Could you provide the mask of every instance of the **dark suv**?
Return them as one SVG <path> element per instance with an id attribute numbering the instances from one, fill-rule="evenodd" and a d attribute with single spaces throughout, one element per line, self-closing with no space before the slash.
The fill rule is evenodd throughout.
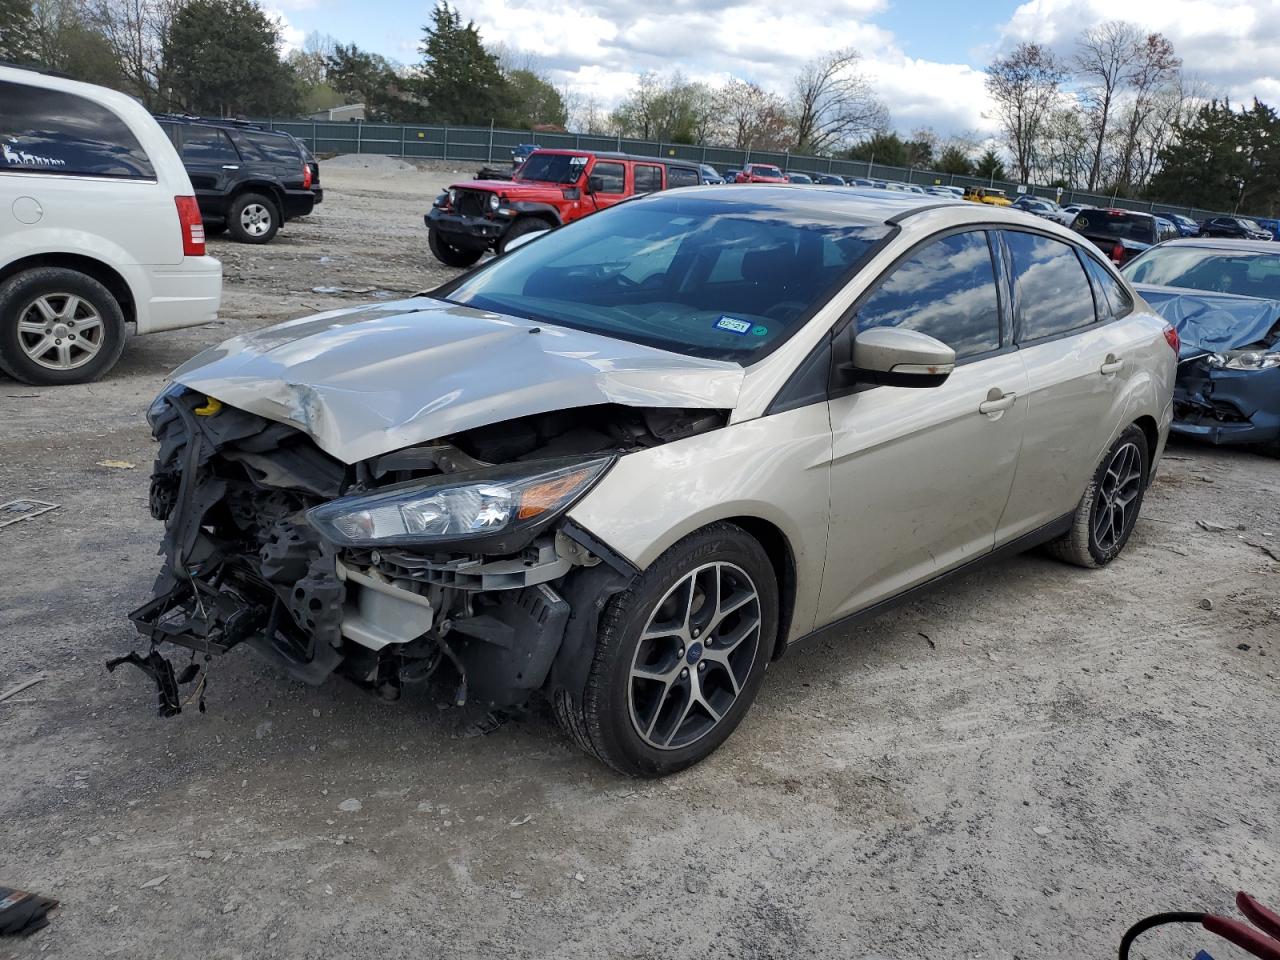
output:
<path id="1" fill-rule="evenodd" d="M 631 196 L 703 182 L 699 164 L 607 152 L 538 149 L 527 158 L 510 181 L 478 180 L 456 183 L 439 195 L 425 217 L 430 248 L 438 260 L 454 268 L 472 266 L 490 247 L 500 254 L 519 236 L 544 231 L 581 218 Z"/>
<path id="2" fill-rule="evenodd" d="M 235 240 L 247 243 L 267 243 L 287 220 L 309 215 L 320 198 L 318 164 L 300 141 L 286 133 L 264 130 L 251 124 L 180 116 L 165 115 L 156 117 L 179 152 L 195 191 L 207 236 L 227 231 Z"/>

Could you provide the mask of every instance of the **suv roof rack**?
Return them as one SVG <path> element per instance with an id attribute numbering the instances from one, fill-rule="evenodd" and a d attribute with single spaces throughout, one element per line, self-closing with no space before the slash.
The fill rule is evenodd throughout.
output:
<path id="1" fill-rule="evenodd" d="M 27 64 L 23 64 L 5 60 L 0 60 L 0 66 L 16 69 L 62 79 L 74 79 L 65 73 L 38 65 Z"/>
<path id="2" fill-rule="evenodd" d="M 167 112 L 168 113 L 154 113 L 153 116 L 158 119 L 181 122 L 231 126 L 257 130 L 265 132 L 276 132 L 283 133 L 283 131 L 272 131 L 258 123 L 246 119 L 232 118 L 219 118 L 205 117 L 192 114 Z"/>

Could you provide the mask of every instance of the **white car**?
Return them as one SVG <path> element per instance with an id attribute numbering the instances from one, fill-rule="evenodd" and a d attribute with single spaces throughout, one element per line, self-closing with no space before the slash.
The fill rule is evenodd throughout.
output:
<path id="1" fill-rule="evenodd" d="M 51 385 L 88 382 L 99 378 L 115 364 L 123 349 L 129 323 L 140 334 L 205 323 L 215 318 L 221 296 L 221 263 L 205 253 L 204 231 L 191 182 L 169 138 L 141 105 L 122 93 L 29 70 L 0 66 L 0 235 L 0 370 L 25 383 Z"/>
<path id="2" fill-rule="evenodd" d="M 1071 204 L 1063 207 L 1059 207 L 1052 219 L 1070 228 L 1076 217 L 1082 210 L 1091 209 L 1095 209 L 1092 205 L 1086 204 Z"/>

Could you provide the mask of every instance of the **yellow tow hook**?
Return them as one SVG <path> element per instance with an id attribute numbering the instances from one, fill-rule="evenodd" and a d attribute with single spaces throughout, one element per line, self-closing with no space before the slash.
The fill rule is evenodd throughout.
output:
<path id="1" fill-rule="evenodd" d="M 202 416 L 207 417 L 216 415 L 222 408 L 222 404 L 219 400 L 207 395 L 205 405 L 194 408 L 194 413 L 198 416 Z"/>

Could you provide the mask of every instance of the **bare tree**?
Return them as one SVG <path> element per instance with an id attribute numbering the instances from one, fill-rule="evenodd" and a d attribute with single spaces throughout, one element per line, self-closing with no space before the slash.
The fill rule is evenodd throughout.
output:
<path id="1" fill-rule="evenodd" d="M 1124 129 L 1120 157 L 1118 184 L 1129 186 L 1134 182 L 1140 142 L 1144 126 L 1149 121 L 1149 113 L 1156 98 L 1174 82 L 1181 69 L 1182 61 L 1175 53 L 1172 43 L 1160 33 L 1151 33 L 1137 43 L 1132 67 L 1126 75 L 1126 82 L 1133 99 Z"/>
<path id="2" fill-rule="evenodd" d="M 1118 92 L 1133 62 L 1141 35 L 1136 25 L 1121 21 L 1109 21 L 1083 31 L 1078 38 L 1078 48 L 1074 58 L 1075 72 L 1082 82 L 1081 97 L 1087 111 L 1090 132 L 1093 142 L 1087 182 L 1089 190 L 1096 189 L 1102 172 L 1103 156 Z"/>
<path id="3" fill-rule="evenodd" d="M 734 79 L 725 84 L 717 93 L 717 110 L 723 127 L 717 132 L 738 149 L 777 149 L 789 142 L 785 101 L 777 95 L 763 89 L 755 83 Z"/>
<path id="4" fill-rule="evenodd" d="M 1046 117 L 1058 99 L 1061 85 L 1067 73 L 1050 50 L 1038 44 L 1025 42 L 1018 45 L 1008 57 L 998 58 L 988 67 L 985 85 L 996 106 L 996 116 L 1022 182 L 1029 182 L 1035 165 L 1036 155 Z"/>
<path id="5" fill-rule="evenodd" d="M 127 83 L 149 109 L 155 109 L 167 102 L 170 66 L 166 61 L 165 54 L 173 19 L 184 4 L 183 0 L 91 0 L 88 7 L 89 17 L 108 43 Z"/>
<path id="6" fill-rule="evenodd" d="M 1070 96 L 1064 95 L 1048 114 L 1043 125 L 1042 144 L 1039 150 L 1040 172 L 1046 179 L 1074 186 L 1085 183 L 1092 174 L 1091 166 L 1095 157 L 1092 128 L 1077 108 L 1077 104 Z"/>
<path id="7" fill-rule="evenodd" d="M 796 152 L 820 154 L 858 140 L 888 125 L 888 110 L 872 90 L 870 82 L 857 70 L 861 55 L 853 49 L 844 49 L 813 59 L 802 67 L 794 82 L 792 109 Z"/>

